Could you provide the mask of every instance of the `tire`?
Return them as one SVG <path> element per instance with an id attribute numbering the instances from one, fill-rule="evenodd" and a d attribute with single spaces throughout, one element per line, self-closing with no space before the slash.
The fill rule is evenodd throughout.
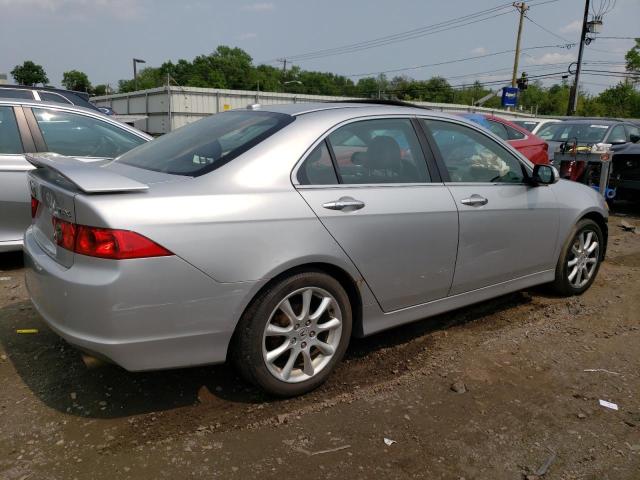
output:
<path id="1" fill-rule="evenodd" d="M 242 376 L 249 382 L 275 396 L 288 397 L 304 394 L 320 386 L 328 377 L 347 349 L 352 329 L 352 313 L 348 296 L 341 284 L 331 276 L 318 271 L 309 271 L 292 275 L 276 282 L 258 295 L 244 313 L 237 327 L 232 348 L 232 360 Z M 323 311 L 318 319 L 313 314 Z M 305 315 L 305 302 L 308 306 Z"/>
<path id="2" fill-rule="evenodd" d="M 554 291 L 563 296 L 571 296 L 581 294 L 589 288 L 597 275 L 600 266 L 604 244 L 604 237 L 600 226 L 591 219 L 581 219 L 574 227 L 569 235 L 560 255 L 556 268 L 555 279 L 551 285 Z M 598 242 L 595 246 L 593 242 Z M 581 240 L 585 243 L 580 244 Z"/>

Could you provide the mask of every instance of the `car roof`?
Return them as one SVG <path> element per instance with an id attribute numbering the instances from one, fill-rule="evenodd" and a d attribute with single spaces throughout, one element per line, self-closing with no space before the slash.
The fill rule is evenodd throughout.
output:
<path id="1" fill-rule="evenodd" d="M 88 93 L 86 92 L 71 90 L 60 88 L 48 86 L 35 86 L 23 85 L 1 84 L 0 88 L 11 89 L 32 90 L 49 91 L 64 94 L 72 94 L 78 96 L 84 100 L 88 101 L 90 97 Z"/>
<path id="2" fill-rule="evenodd" d="M 254 110 L 287 114 L 293 116 L 299 116 L 319 112 L 333 111 L 343 114 L 357 111 L 358 116 L 373 115 L 415 115 L 444 117 L 459 120 L 460 116 L 445 113 L 424 108 L 417 106 L 404 105 L 392 103 L 362 102 L 355 101 L 351 102 L 344 102 L 304 103 L 267 105 L 248 106 L 249 109 Z"/>
<path id="3" fill-rule="evenodd" d="M 609 118 L 600 118 L 596 117 L 594 118 L 582 118 L 570 119 L 566 119 L 561 123 L 574 124 L 590 124 L 597 123 L 603 125 L 612 125 L 620 123 L 627 123 L 622 120 L 613 119 Z"/>

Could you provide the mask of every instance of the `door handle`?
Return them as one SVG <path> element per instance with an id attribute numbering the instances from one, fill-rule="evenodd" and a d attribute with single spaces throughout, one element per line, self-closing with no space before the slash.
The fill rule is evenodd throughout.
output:
<path id="1" fill-rule="evenodd" d="M 364 202 L 357 200 L 351 197 L 341 197 L 340 199 L 322 204 L 322 207 L 328 209 L 332 210 L 351 211 L 359 210 L 365 206 Z"/>
<path id="2" fill-rule="evenodd" d="M 477 194 L 473 194 L 468 198 L 462 199 L 461 202 L 462 204 L 470 206 L 480 206 L 485 205 L 488 203 L 488 199 L 485 198 Z"/>

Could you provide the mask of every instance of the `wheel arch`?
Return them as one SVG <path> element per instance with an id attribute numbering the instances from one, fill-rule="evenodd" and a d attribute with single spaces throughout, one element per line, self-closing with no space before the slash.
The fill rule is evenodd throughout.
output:
<path id="1" fill-rule="evenodd" d="M 608 240 L 608 224 L 607 220 L 604 215 L 599 212 L 595 211 L 590 211 L 583 214 L 578 220 L 589 219 L 595 222 L 600 228 L 603 234 L 604 239 L 604 243 L 603 248 L 601 254 L 601 260 L 604 260 L 607 248 Z"/>
<path id="2" fill-rule="evenodd" d="M 364 283 L 363 279 L 357 280 L 348 272 L 343 268 L 335 264 L 322 261 L 314 261 L 293 266 L 286 269 L 271 278 L 256 291 L 253 294 L 243 309 L 241 314 L 238 318 L 240 319 L 253 304 L 256 298 L 266 289 L 285 278 L 299 273 L 310 272 L 320 272 L 329 275 L 338 281 L 345 290 L 349 299 L 352 312 L 352 336 L 360 337 L 363 336 L 363 302 L 362 293 L 360 290 L 359 283 Z M 235 328 L 229 346 L 233 345 L 240 321 L 238 321 Z M 227 357 L 232 349 L 228 348 Z"/>

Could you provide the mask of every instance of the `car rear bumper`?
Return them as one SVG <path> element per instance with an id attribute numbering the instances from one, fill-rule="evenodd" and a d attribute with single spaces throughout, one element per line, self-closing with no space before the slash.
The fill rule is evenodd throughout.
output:
<path id="1" fill-rule="evenodd" d="M 249 294 L 256 285 L 252 282 L 225 284 L 216 282 L 188 263 L 175 256 L 116 261 L 76 255 L 73 266 L 67 269 L 54 261 L 35 242 L 32 231 L 28 228 L 24 240 L 26 284 L 34 306 L 51 328 L 72 345 L 106 358 L 131 371 L 173 368 L 224 362 L 231 337 Z"/>

